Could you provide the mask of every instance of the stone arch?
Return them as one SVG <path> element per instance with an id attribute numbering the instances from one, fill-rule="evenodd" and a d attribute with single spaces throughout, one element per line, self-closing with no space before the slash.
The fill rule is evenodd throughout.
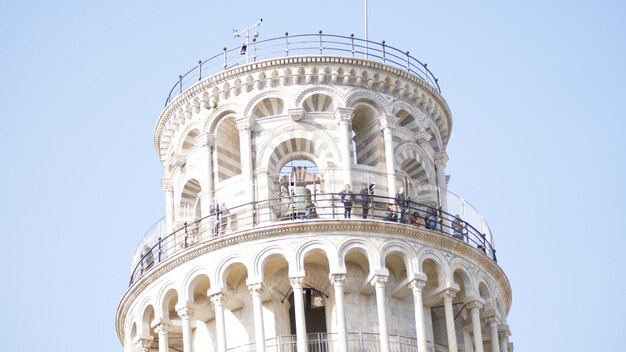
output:
<path id="1" fill-rule="evenodd" d="M 372 106 L 375 106 L 379 116 L 386 114 L 390 109 L 390 105 L 384 98 L 380 93 L 374 92 L 368 89 L 354 89 L 345 99 L 346 103 L 346 107 L 355 107 L 358 102 L 363 101 L 369 101 Z"/>
<path id="2" fill-rule="evenodd" d="M 261 265 L 260 269 L 261 275 L 261 282 L 272 292 L 277 293 L 278 297 L 284 298 L 291 289 L 289 278 L 289 271 L 291 266 L 286 253 L 282 253 L 279 251 L 268 251 L 259 262 Z"/>
<path id="3" fill-rule="evenodd" d="M 172 280 L 169 280 L 162 285 L 161 285 L 155 297 L 156 313 L 157 318 L 164 318 L 165 315 L 163 307 L 163 303 L 167 294 L 171 293 L 171 291 L 175 291 L 178 297 L 178 291 L 176 287 L 176 282 Z"/>
<path id="4" fill-rule="evenodd" d="M 279 257 L 280 258 L 285 261 L 288 267 L 295 265 L 295 256 L 293 252 L 290 248 L 284 248 L 283 246 L 276 244 L 267 247 L 262 251 L 257 254 L 254 260 L 254 266 L 255 270 L 253 276 L 257 278 L 260 281 L 265 281 L 265 268 L 269 261 Z"/>
<path id="5" fill-rule="evenodd" d="M 338 107 L 345 107 L 345 100 L 343 94 L 337 90 L 331 87 L 318 85 L 318 86 L 309 87 L 300 91 L 297 95 L 295 99 L 295 107 L 303 107 L 306 112 L 305 102 L 313 96 L 317 94 L 324 95 L 332 99 L 333 110 L 323 110 L 326 111 L 333 111 Z M 318 111 L 316 110 L 310 110 L 313 111 Z"/>
<path id="6" fill-rule="evenodd" d="M 212 133 L 215 135 L 215 146 L 214 151 L 217 155 L 217 181 L 220 182 L 241 174 L 242 163 L 240 151 L 239 131 L 236 125 L 236 121 L 238 117 L 233 111 L 228 110 L 217 116 L 214 122 Z"/>
<path id="7" fill-rule="evenodd" d="M 284 100 L 278 97 L 267 97 L 256 104 L 252 110 L 250 114 L 256 118 L 263 118 L 273 116 L 277 116 L 284 115 L 286 110 Z"/>
<path id="8" fill-rule="evenodd" d="M 272 171 L 278 171 L 276 169 L 279 158 L 273 158 L 277 147 L 284 142 L 293 139 L 303 139 L 313 141 L 315 152 L 318 159 L 315 162 L 318 166 L 325 167 L 329 162 L 338 160 L 340 153 L 332 138 L 326 132 L 319 130 L 310 131 L 301 126 L 289 126 L 285 128 L 277 130 L 271 135 L 258 150 L 257 165 L 270 165 L 274 159 L 273 168 L 267 168 Z"/>
<path id="9" fill-rule="evenodd" d="M 192 220 L 201 216 L 201 210 L 200 199 L 199 195 L 202 190 L 200 183 L 197 179 L 193 178 L 189 178 L 184 184 L 181 191 L 180 190 L 178 209 L 181 220 Z"/>
<path id="10" fill-rule="evenodd" d="M 483 299 L 486 304 L 493 304 L 492 299 L 493 299 L 492 290 L 487 283 L 483 280 L 479 280 L 478 283 L 477 287 L 478 295 Z"/>
<path id="11" fill-rule="evenodd" d="M 338 269 L 345 270 L 346 257 L 348 253 L 356 250 L 362 254 L 366 260 L 368 268 L 376 265 L 380 266 L 381 264 L 377 257 L 375 253 L 373 244 L 367 242 L 366 240 L 357 238 L 350 238 L 341 243 L 338 247 L 338 252 L 337 250 L 339 265 Z"/>
<path id="12" fill-rule="evenodd" d="M 433 137 L 428 141 L 429 144 L 435 152 L 439 152 L 444 150 L 443 144 L 440 132 L 438 128 L 434 122 L 430 119 L 425 121 L 425 127 L 426 125 L 425 131 Z"/>
<path id="13" fill-rule="evenodd" d="M 201 270 L 195 271 L 193 276 L 190 276 L 186 284 L 185 289 L 185 298 L 186 302 L 202 304 L 207 302 L 207 293 L 211 287 L 211 281 L 207 272 L 207 268 L 201 268 Z"/>
<path id="14" fill-rule="evenodd" d="M 253 267 L 251 258 L 241 253 L 234 253 L 229 256 L 225 258 L 217 265 L 215 269 L 216 275 L 216 280 L 219 284 L 219 286 L 214 288 L 215 290 L 226 289 L 227 287 L 227 271 L 230 266 L 234 264 L 239 264 L 243 265 L 246 269 L 246 275 Z"/>
<path id="15" fill-rule="evenodd" d="M 304 272 L 304 268 L 305 258 L 308 252 L 315 250 L 319 250 L 324 253 L 327 258 L 332 271 L 337 264 L 330 260 L 331 256 L 329 254 L 333 253 L 333 248 L 332 243 L 324 239 L 314 239 L 300 245 L 300 246 L 296 251 L 296 262 L 292 272 L 290 267 L 290 276 L 293 272 L 294 276 L 296 276 L 300 273 Z"/>
<path id="16" fill-rule="evenodd" d="M 229 291 L 236 292 L 240 289 L 242 282 L 243 286 L 247 286 L 247 281 L 246 281 L 249 276 L 249 272 L 247 267 L 241 262 L 231 262 L 224 270 L 222 280 L 224 286 L 222 287 Z"/>
<path id="17" fill-rule="evenodd" d="M 460 287 L 460 291 L 457 295 L 456 299 L 460 301 L 466 301 L 466 297 L 474 297 L 474 287 L 473 282 L 471 278 L 465 265 L 457 261 L 451 266 L 452 276 L 451 281 L 455 283 Z"/>
<path id="18" fill-rule="evenodd" d="M 196 141 L 196 137 L 198 137 L 200 133 L 198 129 L 197 128 L 193 128 L 182 139 L 180 147 L 180 154 L 185 154 L 195 147 L 197 143 Z"/>
<path id="19" fill-rule="evenodd" d="M 449 272 L 449 268 L 446 260 L 444 256 L 440 253 L 430 248 L 426 248 L 420 251 L 419 251 L 417 255 L 420 271 L 426 275 L 428 279 L 427 286 L 431 281 L 428 273 L 424 266 L 427 262 L 433 267 L 429 269 L 436 270 L 437 281 L 436 283 L 438 287 L 444 286 L 446 283 L 451 281 L 451 277 Z"/>
<path id="20" fill-rule="evenodd" d="M 407 244 L 399 241 L 392 240 L 388 243 L 386 243 L 380 251 L 381 255 L 381 267 L 388 267 L 387 262 L 387 257 L 392 254 L 395 253 L 402 258 L 406 271 L 406 277 L 410 276 L 416 273 L 415 260 L 416 260 L 413 249 Z"/>
<path id="21" fill-rule="evenodd" d="M 290 106 L 292 105 L 288 103 L 293 100 L 290 94 L 280 89 L 268 89 L 258 94 L 249 100 L 247 104 L 243 110 L 244 116 L 255 116 L 260 117 L 257 115 L 255 115 L 254 111 L 255 107 L 262 102 L 267 99 L 277 99 L 281 100 L 283 104 L 282 108 L 284 114 Z M 264 115 L 267 116 L 272 116 L 270 115 Z"/>
<path id="22" fill-rule="evenodd" d="M 395 154 L 396 164 L 399 171 L 407 176 L 410 181 L 409 188 L 407 192 L 411 197 L 424 198 L 428 197 L 434 190 L 432 186 L 435 183 L 434 166 L 431 160 L 427 158 L 419 148 L 414 144 L 406 144 L 398 149 Z"/>
<path id="23" fill-rule="evenodd" d="M 141 337 L 148 337 L 152 335 L 152 331 L 151 326 L 152 323 L 156 318 L 154 306 L 151 304 L 146 305 L 141 312 L 141 320 L 140 331 Z"/>
<path id="24" fill-rule="evenodd" d="M 362 99 L 354 102 L 353 108 L 352 129 L 354 154 L 356 159 L 354 163 L 375 167 L 381 170 L 385 170 L 386 166 L 386 162 L 384 150 L 381 146 L 384 145 L 384 140 L 383 133 L 380 126 L 380 116 L 381 118 L 380 108 L 373 105 L 374 101 Z"/>
<path id="25" fill-rule="evenodd" d="M 328 290 L 330 286 L 329 276 L 331 263 L 330 257 L 329 257 L 327 252 L 320 248 L 312 248 L 303 254 L 303 266 L 305 274 L 305 283 L 318 291 L 328 295 Z"/>
<path id="26" fill-rule="evenodd" d="M 171 313 L 174 313 L 176 304 L 180 301 L 180 296 L 177 290 L 171 285 L 167 285 L 163 287 L 162 293 L 159 294 L 157 312 L 159 318 L 166 320 L 171 320 L 172 318 Z"/>
<path id="27" fill-rule="evenodd" d="M 209 115 L 203 128 L 203 132 L 207 132 L 214 135 L 217 131 L 217 126 L 223 119 L 228 117 L 239 118 L 246 116 L 243 112 L 242 108 L 237 104 L 230 102 L 220 106 Z"/>
<path id="28" fill-rule="evenodd" d="M 401 107 L 394 115 L 398 120 L 398 127 L 407 129 L 414 133 L 419 133 L 422 129 L 422 124 L 418 116 L 419 116 L 412 107 L 403 102 Z M 398 103 L 393 106 L 397 107 Z"/>

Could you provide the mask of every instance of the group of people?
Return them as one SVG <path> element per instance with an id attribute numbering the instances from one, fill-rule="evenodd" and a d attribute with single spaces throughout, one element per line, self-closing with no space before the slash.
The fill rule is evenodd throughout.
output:
<path id="1" fill-rule="evenodd" d="M 361 183 L 361 189 L 359 193 L 360 198 L 359 200 L 362 210 L 362 218 L 367 219 L 369 213 L 369 209 L 372 207 L 373 195 L 375 187 L 375 183 L 370 184 L 369 186 L 365 183 Z M 339 194 L 340 200 L 344 206 L 344 218 L 351 218 L 352 208 L 357 199 L 357 195 L 351 191 L 351 188 L 349 184 L 346 184 L 344 189 Z"/>
<path id="2" fill-rule="evenodd" d="M 223 201 L 220 205 L 218 201 L 216 201 L 209 207 L 209 221 L 212 235 L 215 237 L 219 235 L 223 235 L 225 231 L 228 224 L 228 220 L 230 213 L 224 202 Z"/>

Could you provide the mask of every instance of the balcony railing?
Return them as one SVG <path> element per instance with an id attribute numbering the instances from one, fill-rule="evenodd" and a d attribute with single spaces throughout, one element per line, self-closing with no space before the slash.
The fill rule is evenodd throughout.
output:
<path id="1" fill-rule="evenodd" d="M 306 221 L 336 221 L 344 218 L 344 206 L 338 193 L 311 194 L 311 202 L 307 202 L 308 195 L 295 195 L 265 200 L 244 204 L 228 209 L 221 209 L 217 212 L 194 221 L 186 222 L 180 228 L 169 234 L 165 233 L 163 220 L 153 226 L 154 231 L 149 234 L 148 238 L 144 238 L 134 257 L 130 281 L 130 285 L 156 265 L 176 254 L 200 244 L 216 240 L 225 236 L 231 236 L 241 231 L 263 226 L 275 225 L 279 226 L 285 222 Z M 366 221 L 385 221 L 432 231 L 455 238 L 481 250 L 487 256 L 496 262 L 496 254 L 491 237 L 487 235 L 488 228 L 481 217 L 469 219 L 464 216 L 451 214 L 435 204 L 424 204 L 410 200 L 397 204 L 394 198 L 371 195 L 365 207 L 369 209 L 367 219 L 362 218 L 364 206 L 361 196 L 357 194 L 353 203 L 351 220 Z"/>
<path id="2" fill-rule="evenodd" d="M 197 82 L 212 75 L 231 68 L 268 59 L 297 56 L 336 56 L 358 58 L 384 63 L 406 71 L 421 78 L 440 93 L 438 81 L 425 64 L 410 55 L 409 51 L 402 51 L 394 47 L 387 45 L 385 41 L 379 43 L 357 38 L 353 36 L 345 36 L 324 34 L 320 30 L 318 34 L 307 34 L 289 35 L 258 41 L 254 40 L 248 46 L 242 45 L 229 49 L 225 48 L 222 52 L 200 62 L 184 74 L 180 75 L 178 80 L 171 89 L 165 103 L 165 107 L 177 96 Z"/>
<path id="3" fill-rule="evenodd" d="M 328 352 L 340 350 L 339 339 L 337 333 L 324 333 L 320 332 L 307 334 L 307 350 L 310 352 Z M 377 333 L 353 332 L 347 334 L 349 351 L 380 351 L 380 335 Z M 289 335 L 287 336 L 278 336 L 265 340 L 265 350 L 269 352 L 297 352 L 296 335 Z M 418 352 L 417 339 L 399 335 L 389 335 L 390 349 L 391 352 Z M 227 349 L 231 352 L 253 352 L 257 350 L 255 342 Z M 449 352 L 448 346 L 427 341 L 427 352 Z"/>

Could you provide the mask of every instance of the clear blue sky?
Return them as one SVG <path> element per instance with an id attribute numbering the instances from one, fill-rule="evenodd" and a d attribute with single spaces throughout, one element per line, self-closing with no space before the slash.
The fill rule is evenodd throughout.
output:
<path id="1" fill-rule="evenodd" d="M 0 89 L 2 145 L 0 152 L 0 184 L 3 188 L 0 206 L 0 270 L 3 322 L 0 332 L 3 352 L 48 350 L 109 352 L 123 350 L 113 328 L 116 306 L 127 287 L 131 255 L 143 233 L 164 214 L 164 198 L 158 182 L 163 173 L 153 147 L 153 129 L 165 98 L 176 77 L 197 62 L 239 42 L 232 38 L 232 28 L 243 28 L 262 16 L 261 38 L 318 31 L 363 37 L 363 1 L 264 1 L 244 2 L 174 1 L 0 1 Z M 623 297 L 626 265 L 621 261 L 626 245 L 624 167 L 626 144 L 626 1 L 380 1 L 370 0 L 370 39 L 389 43 L 427 62 L 438 78 L 453 114 L 454 126 L 448 147 L 450 187 L 482 212 L 494 231 L 499 260 L 513 287 L 513 304 L 509 319 L 517 351 L 623 351 L 626 309 Z"/>

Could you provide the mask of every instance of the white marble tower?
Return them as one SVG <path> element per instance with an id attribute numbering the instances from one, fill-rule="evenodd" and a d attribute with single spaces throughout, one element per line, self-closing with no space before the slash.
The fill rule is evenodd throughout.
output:
<path id="1" fill-rule="evenodd" d="M 452 128 L 451 112 L 431 71 L 408 53 L 383 44 L 369 43 L 366 60 L 363 39 L 318 34 L 273 38 L 222 52 L 182 76 L 171 92 L 156 125 L 154 139 L 156 151 L 165 171 L 161 181 L 165 196 L 165 216 L 143 237 L 133 258 L 130 287 L 121 300 L 116 317 L 117 332 L 125 352 L 286 351 L 475 351 L 508 352 L 513 350 L 507 318 L 512 296 L 508 279 L 496 261 L 494 239 L 483 217 L 468 203 L 447 190 L 446 149 Z M 349 184 L 354 195 L 339 193 Z"/>

